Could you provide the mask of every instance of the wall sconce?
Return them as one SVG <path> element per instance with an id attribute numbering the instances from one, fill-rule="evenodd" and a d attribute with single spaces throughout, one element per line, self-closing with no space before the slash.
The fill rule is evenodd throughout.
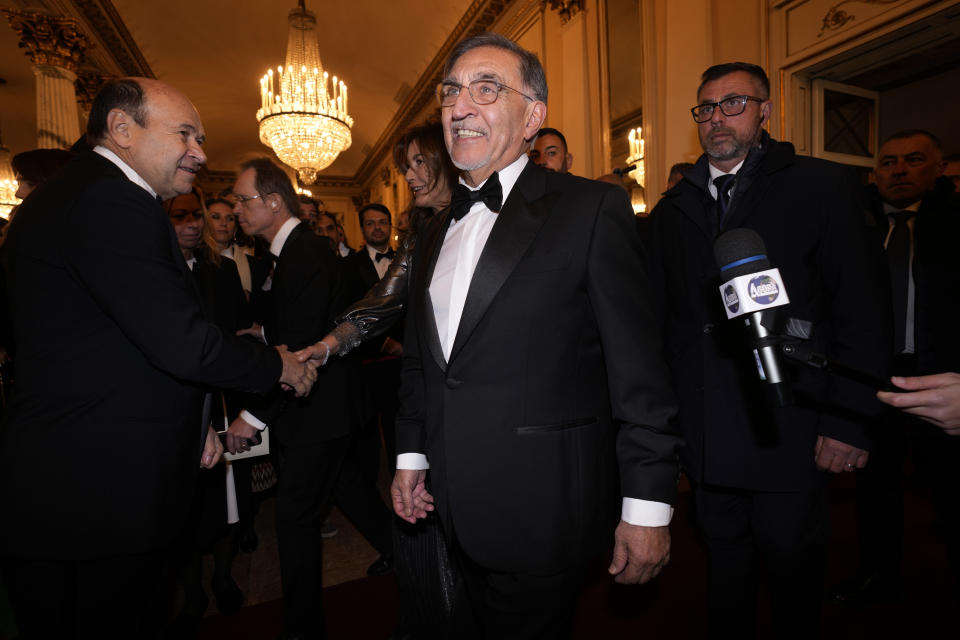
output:
<path id="1" fill-rule="evenodd" d="M 638 186 L 631 190 L 631 202 L 635 214 L 642 214 L 646 213 L 645 190 L 645 160 L 644 141 L 642 137 L 642 128 L 638 127 L 629 131 L 628 139 L 630 154 L 626 159 L 627 166 L 632 168 L 627 174 L 636 181 Z"/>

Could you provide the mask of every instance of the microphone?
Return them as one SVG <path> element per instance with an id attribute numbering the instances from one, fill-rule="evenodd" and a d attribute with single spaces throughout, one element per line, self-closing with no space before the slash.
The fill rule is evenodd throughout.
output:
<path id="1" fill-rule="evenodd" d="M 714 255 L 720 270 L 723 283 L 719 288 L 728 320 L 744 315 L 744 321 L 752 337 L 752 348 L 759 378 L 766 383 L 766 388 L 776 406 L 782 407 L 792 403 L 792 394 L 778 356 L 778 337 L 764 326 L 763 315 L 765 310 L 788 304 L 789 300 L 778 269 L 771 267 L 762 238 L 752 229 L 739 228 L 728 231 L 717 238 L 714 245 Z"/>

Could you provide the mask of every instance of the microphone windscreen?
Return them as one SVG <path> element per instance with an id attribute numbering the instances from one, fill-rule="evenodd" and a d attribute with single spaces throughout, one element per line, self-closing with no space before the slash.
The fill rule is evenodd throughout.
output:
<path id="1" fill-rule="evenodd" d="M 765 270 L 771 267 L 762 238 L 754 230 L 745 228 L 737 228 L 724 233 L 717 238 L 714 245 L 714 254 L 717 264 L 721 271 L 721 280 L 726 281 L 747 274 Z"/>

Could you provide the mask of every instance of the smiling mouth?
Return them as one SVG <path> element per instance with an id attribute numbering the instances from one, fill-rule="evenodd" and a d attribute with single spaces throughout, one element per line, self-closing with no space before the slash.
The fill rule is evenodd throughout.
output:
<path id="1" fill-rule="evenodd" d="M 198 170 L 198 168 L 193 168 L 183 165 L 179 165 L 178 168 L 179 169 L 192 175 L 196 175 Z"/>
<path id="2" fill-rule="evenodd" d="M 456 137 L 461 139 L 470 138 L 477 138 L 485 136 L 485 133 L 480 131 L 464 128 L 456 129 L 455 133 Z"/>

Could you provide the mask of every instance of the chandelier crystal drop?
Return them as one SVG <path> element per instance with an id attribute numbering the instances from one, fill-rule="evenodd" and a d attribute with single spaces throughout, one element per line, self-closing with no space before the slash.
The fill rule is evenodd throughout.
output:
<path id="1" fill-rule="evenodd" d="M 260 79 L 261 105 L 256 114 L 262 143 L 272 148 L 281 161 L 297 170 L 300 181 L 304 184 L 312 184 L 316 181 L 318 172 L 329 166 L 340 153 L 352 146 L 351 130 L 354 120 L 348 114 L 348 92 L 344 82 L 324 71 L 320 58 L 315 28 L 316 20 L 315 14 L 305 9 L 304 0 L 300 0 L 298 8 L 291 10 L 287 18 L 290 25 L 285 65 L 270 70 Z"/>

